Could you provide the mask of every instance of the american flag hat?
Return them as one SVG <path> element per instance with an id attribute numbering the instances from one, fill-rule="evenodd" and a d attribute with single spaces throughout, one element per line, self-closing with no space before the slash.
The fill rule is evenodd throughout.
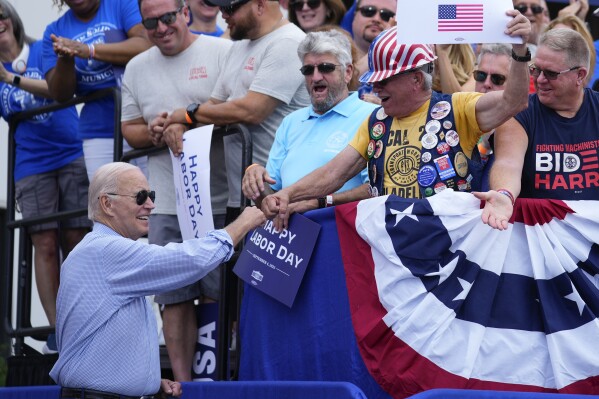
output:
<path id="1" fill-rule="evenodd" d="M 363 74 L 359 79 L 361 83 L 371 83 L 380 81 L 388 78 L 401 72 L 416 68 L 434 61 L 436 57 L 430 45 L 424 44 L 400 44 L 397 40 L 397 28 L 393 27 L 380 33 L 371 44 L 368 53 L 368 59 L 369 71 Z"/>

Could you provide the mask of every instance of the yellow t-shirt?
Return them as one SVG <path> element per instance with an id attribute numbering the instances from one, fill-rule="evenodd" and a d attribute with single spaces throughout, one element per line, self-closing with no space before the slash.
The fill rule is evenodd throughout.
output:
<path id="1" fill-rule="evenodd" d="M 430 100 L 413 113 L 401 119 L 394 118 L 391 127 L 385 152 L 384 188 L 380 195 L 394 194 L 406 198 L 419 198 L 420 194 L 417 178 L 420 167 L 420 161 L 422 144 L 422 137 L 425 133 L 425 127 Z M 476 118 L 475 106 L 482 93 L 470 93 L 464 92 L 452 94 L 452 107 L 456 126 L 451 128 L 458 132 L 460 145 L 465 155 L 470 158 L 473 150 L 477 143 L 481 134 Z M 352 140 L 349 144 L 368 160 L 367 150 L 370 139 L 368 128 L 369 117 L 361 125 Z M 450 129 L 442 128 L 440 133 Z"/>

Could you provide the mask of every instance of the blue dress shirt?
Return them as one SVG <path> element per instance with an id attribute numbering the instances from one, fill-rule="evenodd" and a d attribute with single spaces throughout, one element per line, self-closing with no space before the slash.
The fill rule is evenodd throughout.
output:
<path id="1" fill-rule="evenodd" d="M 96 222 L 93 229 L 73 250 L 62 265 L 60 286 L 57 301 L 56 333 L 59 352 L 59 359 L 49 374 L 59 385 L 74 388 L 87 388 L 125 395 L 138 396 L 155 394 L 160 388 L 160 372 L 159 349 L 156 321 L 151 306 L 145 297 L 179 288 L 200 279 L 221 263 L 229 259 L 234 251 L 230 236 L 223 230 L 210 231 L 204 238 L 189 240 L 182 243 L 171 243 L 165 246 L 151 245 L 124 237 L 105 225 Z"/>

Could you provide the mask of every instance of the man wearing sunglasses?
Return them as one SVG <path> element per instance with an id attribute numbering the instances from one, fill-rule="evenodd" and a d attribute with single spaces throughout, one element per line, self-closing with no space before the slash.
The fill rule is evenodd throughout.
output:
<path id="1" fill-rule="evenodd" d="M 310 198 L 317 198 L 337 190 L 343 183 L 356 174 L 367 164 L 369 173 L 370 191 L 371 196 L 393 194 L 408 198 L 425 198 L 446 189 L 469 191 L 479 189 L 482 181 L 482 165 L 471 156 L 482 132 L 491 130 L 514 115 L 526 106 L 528 87 L 527 62 L 530 56 L 525 44 L 512 44 L 514 62 L 510 69 L 510 78 L 505 90 L 486 93 L 471 93 L 461 92 L 446 96 L 432 91 L 432 66 L 436 58 L 431 47 L 423 44 L 404 45 L 397 42 L 397 28 L 390 28 L 377 37 L 370 47 L 368 56 L 371 69 L 360 78 L 360 82 L 371 83 L 375 94 L 380 98 L 382 105 L 365 120 L 348 146 L 328 163 L 292 185 L 266 197 L 260 205 L 268 218 L 276 216 L 275 225 L 279 229 L 287 226 L 289 203 Z M 530 31 L 530 22 L 516 10 L 508 10 L 506 14 L 512 17 L 504 30 L 511 36 L 522 36 L 524 43 Z"/>
<path id="2" fill-rule="evenodd" d="M 530 70 L 537 92 L 530 96 L 527 109 L 521 112 L 496 129 L 495 148 L 495 162 L 491 171 L 491 188 L 499 191 L 504 190 L 510 192 L 509 196 L 497 195 L 495 191 L 490 191 L 481 198 L 488 200 L 483 214 L 488 224 L 499 229 L 505 229 L 513 211 L 513 202 L 516 197 L 586 200 L 599 198 L 599 134 L 597 128 L 599 124 L 599 93 L 585 88 L 585 79 L 589 71 L 590 52 L 585 40 L 579 33 L 569 29 L 554 29 L 542 34 L 536 56 Z"/>
<path id="3" fill-rule="evenodd" d="M 301 66 L 296 54 L 298 44 L 305 37 L 305 33 L 295 25 L 288 22 L 283 16 L 277 1 L 267 0 L 211 0 L 210 2 L 219 6 L 234 42 L 226 61 L 226 67 L 221 72 L 210 99 L 205 102 L 191 102 L 187 108 L 176 109 L 167 119 L 166 127 L 174 123 L 195 124 L 213 124 L 221 126 L 240 123 L 247 127 L 253 139 L 253 160 L 265 166 L 276 130 L 285 116 L 293 111 L 308 105 L 309 101 L 302 76 L 298 71 Z M 240 135 L 225 136 L 225 160 L 229 186 L 228 215 L 233 218 L 238 211 L 241 203 L 242 155 L 242 144 Z M 164 140 L 176 156 L 182 149 L 182 134 L 167 129 Z"/>
<path id="4" fill-rule="evenodd" d="M 183 243 L 171 243 L 166 246 L 149 245 L 136 240 L 148 233 L 149 216 L 154 208 L 154 194 L 140 169 L 128 163 L 116 162 L 100 167 L 92 179 L 89 189 L 88 216 L 94 223 L 93 228 L 73 250 L 63 264 L 61 270 L 61 284 L 58 292 L 56 333 L 60 355 L 49 375 L 62 387 L 61 398 L 95 398 L 104 399 L 141 397 L 147 399 L 159 398 L 158 392 L 174 396 L 181 396 L 181 383 L 161 379 L 158 337 L 153 309 L 146 297 L 185 286 L 191 281 L 197 281 L 232 256 L 235 247 L 248 231 L 264 223 L 266 217 L 256 208 L 246 208 L 237 220 L 223 229 L 210 231 L 204 238 L 187 240 Z"/>
<path id="5" fill-rule="evenodd" d="M 367 54 L 370 45 L 375 38 L 383 31 L 390 27 L 390 19 L 395 17 L 397 2 L 396 0 L 358 0 L 356 6 L 355 12 L 352 24 L 352 33 L 354 41 L 359 52 L 359 58 Z"/>
<path id="6" fill-rule="evenodd" d="M 513 0 L 514 9 L 518 10 L 519 12 L 527 17 L 531 23 L 531 33 L 528 39 L 532 55 L 534 56 L 539 36 L 544 31 L 546 24 L 545 18 L 543 14 L 545 10 L 543 0 Z"/>
<path id="7" fill-rule="evenodd" d="M 224 68 L 226 56 L 231 45 L 230 41 L 205 35 L 194 35 L 188 27 L 190 12 L 183 0 L 140 0 L 139 4 L 143 25 L 150 40 L 155 46 L 132 59 L 126 67 L 122 89 L 122 133 L 133 148 L 165 147 L 162 125 L 166 117 L 166 112 L 195 101 L 199 103 L 208 101 L 220 71 Z M 194 300 L 198 298 L 203 302 L 218 300 L 220 292 L 220 269 L 211 272 L 199 282 L 190 282 L 189 286 L 156 296 L 155 301 L 164 307 L 163 316 L 163 332 L 174 377 L 178 381 L 190 381 L 197 334 Z M 151 217 L 151 226 L 148 238 L 151 244 L 164 245 L 170 242 L 181 242 L 182 238 L 177 217 L 175 192 L 171 157 L 167 150 L 148 155 L 149 182 L 159 196 Z M 210 182 L 212 213 L 215 228 L 224 227 L 227 196 L 226 172 L 222 165 L 224 150 L 222 138 L 213 136 L 210 154 L 211 173 Z M 186 125 L 174 124 L 168 129 L 183 132 L 188 129 Z"/>

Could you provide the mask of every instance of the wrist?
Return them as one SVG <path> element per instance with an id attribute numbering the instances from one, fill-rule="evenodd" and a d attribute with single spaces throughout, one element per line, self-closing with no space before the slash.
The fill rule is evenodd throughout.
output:
<path id="1" fill-rule="evenodd" d="M 495 190 L 496 192 L 505 196 L 508 197 L 513 207 L 515 204 L 515 198 L 513 194 L 509 190 L 502 188 Z"/>
<path id="2" fill-rule="evenodd" d="M 512 59 L 518 62 L 530 62 L 532 58 L 531 55 L 529 48 L 525 45 L 520 45 L 517 49 L 517 45 L 513 45 L 512 48 Z"/>

